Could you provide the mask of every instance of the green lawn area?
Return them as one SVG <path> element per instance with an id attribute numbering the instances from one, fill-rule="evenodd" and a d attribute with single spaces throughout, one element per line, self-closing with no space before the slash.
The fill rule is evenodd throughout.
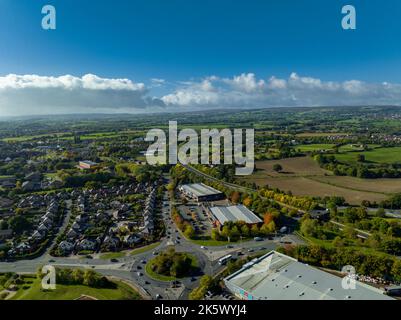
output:
<path id="1" fill-rule="evenodd" d="M 391 148 L 378 148 L 370 151 L 360 152 L 351 152 L 334 155 L 340 162 L 347 163 L 356 163 L 358 154 L 364 155 L 367 162 L 381 163 L 385 163 L 389 164 L 398 162 L 401 163 L 401 147 L 395 147 Z"/>
<path id="2" fill-rule="evenodd" d="M 356 241 L 347 239 L 349 240 L 346 240 L 346 247 L 355 249 L 361 252 L 374 255 L 388 255 L 384 253 L 376 250 L 367 246 L 361 245 L 359 245 Z M 332 240 L 326 240 L 318 239 L 313 237 L 307 236 L 302 235 L 299 231 L 296 231 L 295 234 L 302 238 L 306 241 L 312 244 L 318 245 L 327 248 L 336 248 L 333 244 Z"/>
<path id="3" fill-rule="evenodd" d="M 165 282 L 176 280 L 176 278 L 171 276 L 169 276 L 161 275 L 153 271 L 151 267 L 152 267 L 152 261 L 150 261 L 146 264 L 145 269 L 145 271 L 149 277 L 150 277 L 156 280 L 163 281 L 167 281 Z"/>
<path id="4" fill-rule="evenodd" d="M 130 251 L 122 251 L 118 252 L 111 252 L 105 253 L 100 255 L 100 259 L 108 260 L 111 259 L 116 259 L 121 258 L 126 256 L 126 254 Z"/>
<path id="5" fill-rule="evenodd" d="M 209 239 L 211 240 L 202 240 L 190 239 L 190 241 L 198 245 L 203 246 L 223 246 L 235 243 L 237 242 L 232 242 L 215 240 Z"/>
<path id="6" fill-rule="evenodd" d="M 116 252 L 110 252 L 104 253 L 100 255 L 100 259 L 108 260 L 111 259 L 116 259 L 124 257 L 128 255 L 135 255 L 143 253 L 151 250 L 159 246 L 161 242 L 157 242 L 135 249 L 131 250 L 127 250 Z"/>
<path id="7" fill-rule="evenodd" d="M 357 144 L 356 145 L 350 144 L 346 144 L 348 145 L 344 145 L 340 147 L 339 148 L 339 152 L 350 152 L 355 151 L 355 152 L 359 151 L 363 151 L 363 147 Z M 372 149 L 374 149 L 380 147 L 380 145 L 370 144 L 368 144 L 368 147 Z"/>
<path id="8" fill-rule="evenodd" d="M 151 250 L 154 249 L 160 245 L 160 242 L 157 242 L 152 244 L 136 249 L 132 250 L 129 254 L 131 255 L 135 255 L 143 253 Z"/>
<path id="9" fill-rule="evenodd" d="M 128 285 L 122 282 L 115 282 L 117 286 L 116 288 L 111 288 L 103 289 L 93 288 L 81 285 L 57 285 L 55 290 L 50 290 L 42 291 L 41 286 L 41 282 L 36 278 L 29 278 L 28 280 L 30 284 L 21 285 L 15 296 L 11 300 L 73 300 L 78 298 L 82 295 L 87 295 L 100 300 L 137 300 L 141 299 L 140 295 Z M 29 286 L 29 288 L 23 289 L 22 286 Z"/>
<path id="10" fill-rule="evenodd" d="M 331 150 L 334 148 L 335 144 L 311 144 L 309 145 L 300 145 L 293 147 L 297 150 L 299 150 L 302 152 L 307 152 L 322 151 L 322 150 L 326 151 Z"/>

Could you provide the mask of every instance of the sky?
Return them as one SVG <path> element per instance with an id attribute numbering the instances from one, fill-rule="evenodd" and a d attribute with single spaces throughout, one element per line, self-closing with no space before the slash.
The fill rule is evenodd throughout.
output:
<path id="1" fill-rule="evenodd" d="M 141 0 L 0 0 L 0 116 L 19 115 L 104 112 L 150 112 L 229 108 L 248 108 L 293 106 L 401 104 L 401 4 L 400 0 L 301 0 Z M 41 26 L 43 6 L 48 4 L 56 7 L 56 30 L 44 30 Z M 352 4 L 356 10 L 356 30 L 342 30 L 342 6 Z"/>

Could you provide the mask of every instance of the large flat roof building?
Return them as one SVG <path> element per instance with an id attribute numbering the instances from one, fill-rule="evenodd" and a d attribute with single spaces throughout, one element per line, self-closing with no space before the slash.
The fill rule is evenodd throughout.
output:
<path id="1" fill-rule="evenodd" d="M 391 300 L 394 299 L 386 295 L 381 290 L 355 280 L 356 284 L 355 289 L 343 287 L 342 283 L 343 279 L 330 273 L 297 261 L 291 257 L 272 251 L 258 259 L 252 261 L 243 266 L 243 268 L 224 279 L 225 284 L 228 289 L 240 299 L 249 300 Z"/>
<path id="2" fill-rule="evenodd" d="M 218 223 L 221 227 L 225 222 L 232 221 L 232 222 L 243 221 L 248 224 L 255 224 L 263 222 L 261 219 L 246 207 L 243 205 L 236 205 L 234 206 L 222 206 L 210 207 L 210 211 L 214 218 Z"/>
<path id="3" fill-rule="evenodd" d="M 98 164 L 92 161 L 86 160 L 84 161 L 79 161 L 78 167 L 81 169 L 91 169 L 97 166 Z"/>
<path id="4" fill-rule="evenodd" d="M 214 201 L 223 199 L 225 197 L 223 193 L 209 186 L 202 183 L 196 183 L 194 184 L 188 184 L 180 186 L 179 189 L 184 195 L 195 200 L 200 201 Z"/>

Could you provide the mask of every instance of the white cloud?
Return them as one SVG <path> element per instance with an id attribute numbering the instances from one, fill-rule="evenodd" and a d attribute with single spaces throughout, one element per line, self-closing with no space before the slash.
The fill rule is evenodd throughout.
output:
<path id="1" fill-rule="evenodd" d="M 0 78 L 0 115 L 51 113 L 70 113 L 103 112 L 106 110 L 112 112 L 124 110 L 141 109 L 155 105 L 159 107 L 163 104 L 160 100 L 151 98 L 147 96 L 148 90 L 143 83 L 136 83 L 129 79 L 120 79 L 102 78 L 96 75 L 91 74 L 87 74 L 81 77 L 69 75 L 65 75 L 57 77 L 33 75 L 20 75 L 10 74 Z"/>
<path id="2" fill-rule="evenodd" d="M 324 81 L 317 78 L 301 76 L 295 73 L 290 74 L 285 80 L 274 76 L 265 79 L 259 78 L 253 73 L 244 73 L 230 77 L 221 77 L 214 75 L 202 79 L 172 83 L 156 78 L 150 79 L 150 85 L 146 86 L 142 83 L 137 83 L 129 79 L 120 79 L 104 78 L 91 74 L 80 77 L 69 75 L 64 75 L 57 77 L 33 75 L 19 75 L 11 74 L 0 77 L 0 115 L 80 113 L 105 112 L 109 113 L 120 112 L 150 112 L 166 110 L 177 111 L 184 109 L 239 108 L 252 108 L 286 106 L 325 106 L 348 105 L 401 105 L 401 84 L 387 83 L 367 83 L 359 80 L 337 81 Z M 165 93 L 162 97 L 152 97 L 150 93 L 152 89 L 162 85 Z"/>
<path id="3" fill-rule="evenodd" d="M 385 83 L 377 84 L 353 80 L 341 82 L 327 81 L 311 77 L 304 77 L 294 73 L 290 74 L 288 79 L 280 79 L 273 76 L 267 80 L 259 79 L 253 73 L 243 74 L 229 78 L 208 77 L 208 88 L 213 87 L 213 92 L 203 89 L 205 80 L 184 84 L 174 92 L 161 98 L 167 106 L 200 107 L 219 108 L 289 106 L 325 106 L 348 105 L 401 105 L 401 85 Z"/>

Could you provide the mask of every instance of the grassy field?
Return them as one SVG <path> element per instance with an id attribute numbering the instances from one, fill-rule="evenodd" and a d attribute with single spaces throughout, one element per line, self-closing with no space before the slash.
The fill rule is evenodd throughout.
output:
<path id="1" fill-rule="evenodd" d="M 317 196 L 321 197 L 332 196 L 339 196 L 343 197 L 351 204 L 360 204 L 364 200 L 377 201 L 381 201 L 387 198 L 385 194 L 354 190 L 351 190 L 347 188 L 334 186 L 326 183 L 317 181 L 313 178 L 303 177 L 289 177 L 291 178 L 274 179 L 270 179 L 263 182 L 271 187 L 286 191 L 291 191 L 293 195 L 304 196 Z M 344 177 L 335 177 L 339 179 Z"/>
<path id="2" fill-rule="evenodd" d="M 358 154 L 364 155 L 367 162 L 391 164 L 394 163 L 401 163 L 401 147 L 396 147 L 392 148 L 377 148 L 373 150 L 369 151 L 359 152 L 352 152 L 337 154 L 335 156 L 340 162 L 347 163 L 356 163 Z"/>
<path id="3" fill-rule="evenodd" d="M 153 249 L 157 248 L 160 244 L 160 242 L 158 242 L 151 244 L 137 249 L 131 250 L 129 254 L 131 255 L 135 255 L 143 253 L 147 251 L 153 250 Z"/>
<path id="4" fill-rule="evenodd" d="M 388 194 L 398 193 L 401 192 L 401 179 L 362 179 L 353 177 L 343 176 L 345 177 L 333 176 L 326 176 L 324 177 L 315 177 L 314 179 L 325 183 L 344 188 L 363 191 Z"/>
<path id="5" fill-rule="evenodd" d="M 320 137 L 337 136 L 345 136 L 348 134 L 346 133 L 338 133 L 332 132 L 334 133 L 326 132 L 304 132 L 306 133 L 300 133 L 295 135 L 298 137 Z"/>
<path id="6" fill-rule="evenodd" d="M 307 152 L 324 151 L 333 150 L 335 144 L 312 144 L 308 145 L 298 145 L 293 148 L 302 152 Z"/>
<path id="7" fill-rule="evenodd" d="M 334 176 L 328 171 L 321 169 L 317 163 L 310 157 L 301 157 L 276 160 L 272 160 L 256 162 L 256 170 L 252 176 L 242 178 L 249 182 L 253 182 L 260 186 L 268 185 L 271 188 L 277 188 L 286 192 L 291 191 L 294 195 L 303 196 L 317 196 L 321 197 L 330 196 L 343 196 L 350 204 L 359 205 L 363 200 L 367 200 L 379 202 L 386 199 L 391 194 L 401 192 L 401 179 L 379 179 L 375 180 L 361 179 L 350 177 Z M 283 167 L 283 171 L 278 173 L 273 170 L 273 165 L 277 163 Z"/>
<path id="8" fill-rule="evenodd" d="M 146 246 L 131 250 L 127 250 L 116 252 L 110 252 L 104 253 L 100 255 L 100 259 L 104 259 L 105 260 L 122 258 L 129 255 L 135 255 L 143 253 L 147 251 L 149 251 L 159 246 L 161 242 L 157 242 Z"/>
<path id="9" fill-rule="evenodd" d="M 277 177 L 302 176 L 322 176 L 330 174 L 330 172 L 319 167 L 316 161 L 309 157 L 297 157 L 295 158 L 291 158 L 276 160 L 269 160 L 256 162 L 256 170 L 252 178 Z M 283 169 L 281 172 L 277 172 L 272 169 L 275 164 L 280 164 Z"/>
<path id="10" fill-rule="evenodd" d="M 79 285 L 57 285 L 56 290 L 42 290 L 40 281 L 36 278 L 31 278 L 26 280 L 28 280 L 29 284 L 24 284 L 25 288 L 26 289 L 20 288 L 12 298 L 12 300 L 73 300 L 78 298 L 82 295 L 86 295 L 101 300 L 136 300 L 140 299 L 140 295 L 128 285 L 122 282 L 115 282 L 117 287 L 115 288 L 100 289 Z"/>
<path id="11" fill-rule="evenodd" d="M 102 254 L 101 254 L 99 258 L 102 259 L 107 260 L 112 259 L 116 259 L 121 258 L 126 256 L 129 251 L 122 251 L 118 252 L 110 252 Z"/>
<path id="12" fill-rule="evenodd" d="M 339 152 L 354 152 L 363 151 L 364 149 L 362 145 L 356 144 L 346 144 L 348 145 L 344 145 L 340 147 L 339 148 Z M 380 147 L 380 145 L 369 144 L 368 147 L 372 149 L 374 149 Z"/>

